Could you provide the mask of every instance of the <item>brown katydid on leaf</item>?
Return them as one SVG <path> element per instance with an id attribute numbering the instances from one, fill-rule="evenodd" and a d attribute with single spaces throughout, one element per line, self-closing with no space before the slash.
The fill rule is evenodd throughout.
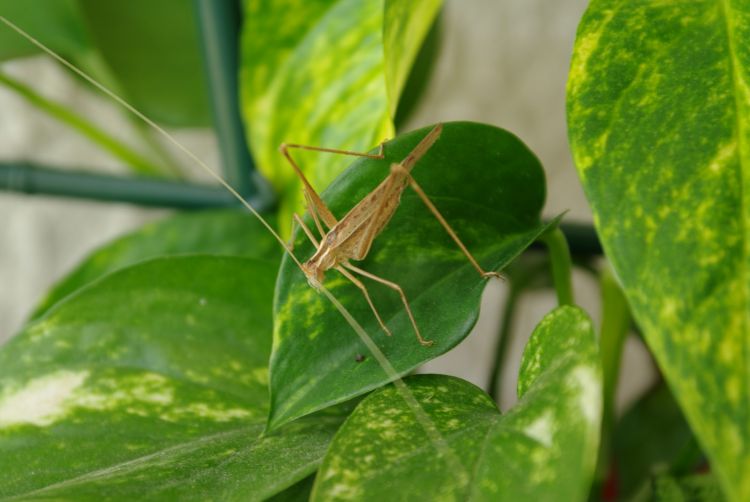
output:
<path id="1" fill-rule="evenodd" d="M 358 202 L 341 220 L 337 220 L 309 182 L 289 153 L 289 149 L 293 148 L 379 159 L 384 159 L 382 143 L 377 154 L 371 154 L 293 144 L 282 144 L 280 150 L 302 181 L 309 212 L 321 237 L 320 242 L 298 215 L 294 213 L 294 222 L 299 225 L 317 249 L 312 257 L 302 264 L 302 269 L 312 287 L 320 289 L 326 270 L 335 269 L 361 290 L 380 326 L 387 334 L 391 334 L 373 302 L 366 287 L 354 274 L 376 281 L 396 291 L 400 296 L 419 342 L 426 347 L 434 343 L 423 338 L 403 290 L 397 283 L 383 278 L 351 264 L 350 260 L 360 261 L 365 259 L 374 240 L 390 221 L 399 205 L 402 193 L 408 185 L 413 189 L 465 255 L 480 275 L 484 277 L 502 277 L 499 273 L 485 270 L 481 267 L 410 173 L 418 161 L 439 138 L 443 128 L 442 124 L 437 124 L 401 162 L 391 164 L 390 172 L 378 186 Z"/>

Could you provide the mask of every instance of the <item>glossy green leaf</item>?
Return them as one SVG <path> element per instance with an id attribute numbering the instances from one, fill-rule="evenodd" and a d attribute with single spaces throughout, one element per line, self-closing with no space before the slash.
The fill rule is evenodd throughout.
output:
<path id="1" fill-rule="evenodd" d="M 91 49 L 85 27 L 81 19 L 76 0 L 0 0 L 0 15 L 29 33 L 51 49 L 66 56 L 75 58 L 82 55 Z M 0 24 L 0 61 L 39 54 L 40 50 L 4 24 Z"/>
<path id="2" fill-rule="evenodd" d="M 418 105 L 425 96 L 431 77 L 435 70 L 441 50 L 443 38 L 442 20 L 443 16 L 439 13 L 425 38 L 421 48 L 414 61 L 407 80 L 402 89 L 394 119 L 396 130 L 402 130 L 404 125 L 416 110 Z"/>
<path id="3" fill-rule="evenodd" d="M 210 113 L 193 4 L 185 0 L 129 0 L 125 2 L 104 2 L 97 0 L 78 0 L 86 25 L 87 30 L 129 102 L 152 119 L 173 126 L 201 126 L 210 124 Z"/>
<path id="4" fill-rule="evenodd" d="M 310 497 L 315 477 L 314 474 L 308 477 L 267 500 L 270 502 L 308 502 Z"/>
<path id="5" fill-rule="evenodd" d="M 394 134 L 392 119 L 409 70 L 441 4 L 441 0 L 422 0 L 406 2 L 391 0 L 245 0 L 245 21 L 242 38 L 241 94 L 245 121 L 248 125 L 248 140 L 259 168 L 282 195 L 280 229 L 288 233 L 292 211 L 302 212 L 304 206 L 300 184 L 292 169 L 278 151 L 279 145 L 284 142 L 360 151 L 364 151 Z M 319 155 L 294 152 L 314 187 L 325 188 L 351 161 L 345 157 L 328 154 Z"/>
<path id="6" fill-rule="evenodd" d="M 389 113 L 391 118 L 395 117 L 402 92 L 409 76 L 412 64 L 416 59 L 420 48 L 440 10 L 442 0 L 415 0 L 408 2 L 397 0 L 386 0 L 384 4 L 383 39 L 383 45 L 385 68 L 385 81 L 388 97 Z"/>
<path id="7" fill-rule="evenodd" d="M 74 291 L 100 277 L 115 270 L 149 259 L 163 256 L 198 253 L 239 256 L 262 259 L 277 262 L 281 255 L 281 248 L 277 242 L 254 216 L 243 211 L 231 210 L 214 210 L 202 212 L 179 213 L 154 223 L 146 225 L 131 233 L 104 245 L 84 259 L 73 271 L 56 283 L 37 307 L 31 318 L 38 318 L 57 302 Z"/>
<path id="8" fill-rule="evenodd" d="M 406 189 L 393 219 L 375 240 L 366 260 L 358 264 L 370 273 L 397 282 L 403 288 L 423 336 L 435 343 L 429 348 L 419 344 L 398 293 L 384 286 L 363 278 L 380 313 L 394 335 L 386 337 L 360 291 L 336 271 L 329 271 L 324 284 L 351 312 L 378 345 L 398 373 L 403 374 L 452 348 L 467 335 L 477 319 L 480 296 L 488 280 L 481 277 L 412 190 Z M 412 174 L 485 269 L 497 271 L 509 263 L 545 230 L 539 219 L 545 196 L 544 174 L 536 157 L 512 134 L 491 126 L 472 123 L 447 123 L 440 138 L 415 167 Z M 272 427 L 380 386 L 391 380 L 329 301 L 312 289 L 299 269 L 286 257 L 282 262 L 276 293 L 274 346 L 271 364 Z M 385 160 L 359 159 L 322 194 L 334 215 L 341 217 L 388 175 L 390 163 L 402 160 L 431 127 L 402 135 L 385 145 Z M 299 231 L 294 252 L 302 261 L 313 255 L 313 247 Z M 357 363 L 361 354 L 366 360 Z"/>
<path id="9" fill-rule="evenodd" d="M 666 385 L 661 384 L 639 399 L 621 418 L 613 432 L 612 456 L 618 495 L 626 501 L 643 486 L 653 474 L 660 472 L 670 472 L 674 474 L 686 474 L 694 471 L 699 466 L 700 450 L 696 451 L 695 439 L 682 413 Z"/>
<path id="10" fill-rule="evenodd" d="M 644 497 L 644 500 L 648 500 L 654 502 L 722 502 L 726 500 L 721 491 L 718 483 L 715 477 L 709 474 L 702 475 L 694 475 L 681 478 L 674 478 L 667 475 L 663 475 L 654 479 L 652 489 L 648 497 Z"/>
<path id="11" fill-rule="evenodd" d="M 750 101 L 748 92 L 750 5 L 744 0 L 677 2 L 635 2 L 627 0 L 593 0 L 580 25 L 568 85 L 568 119 L 573 152 L 603 246 L 621 281 L 634 315 L 699 440 L 704 447 L 730 500 L 750 500 L 750 398 L 748 382 L 750 331 L 750 273 L 748 221 L 750 217 Z"/>
<path id="12" fill-rule="evenodd" d="M 313 492 L 312 501 L 349 500 L 411 500 L 572 501 L 585 500 L 595 467 L 601 411 L 601 370 L 591 321 L 579 308 L 560 307 L 545 317 L 535 331 L 524 352 L 519 379 L 519 404 L 502 416 L 489 396 L 473 385 L 453 377 L 434 375 L 410 377 L 405 382 L 442 438 L 443 444 L 430 439 L 423 424 L 406 404 L 396 387 L 390 386 L 365 398 L 337 433 L 320 468 Z"/>
<path id="13" fill-rule="evenodd" d="M 278 492 L 311 474 L 342 418 L 332 413 L 308 417 L 272 434 L 262 434 L 267 414 L 267 361 L 270 351 L 271 297 L 276 268 L 264 261 L 228 257 L 194 256 L 157 259 L 117 271 L 70 296 L 0 349 L 0 496 L 26 499 L 107 500 L 258 500 Z"/>

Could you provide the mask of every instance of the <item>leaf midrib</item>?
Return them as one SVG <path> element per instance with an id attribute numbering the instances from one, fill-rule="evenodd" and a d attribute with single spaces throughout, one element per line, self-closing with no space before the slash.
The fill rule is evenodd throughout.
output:
<path id="1" fill-rule="evenodd" d="M 262 420 L 257 423 L 248 424 L 232 429 L 193 439 L 170 446 L 162 449 L 102 468 L 89 471 L 69 479 L 50 484 L 46 486 L 22 493 L 10 496 L 7 500 L 19 500 L 34 495 L 42 494 L 48 491 L 69 486 L 74 486 L 83 482 L 92 481 L 105 477 L 109 474 L 118 470 L 134 465 L 147 462 L 153 458 L 166 453 L 175 452 L 188 448 L 194 448 L 218 438 L 240 434 L 249 430 L 254 427 L 259 427 L 262 432 L 264 421 Z"/>
<path id="2" fill-rule="evenodd" d="M 410 303 L 414 304 L 420 298 L 428 291 L 439 287 L 439 285 L 450 281 L 454 275 L 464 272 L 467 268 L 472 269 L 471 263 L 466 263 L 455 268 L 433 284 L 430 288 L 424 289 L 410 299 Z M 287 418 L 286 414 L 286 410 L 292 408 L 301 401 L 295 401 L 287 400 L 287 404 L 283 407 L 277 407 L 274 414 L 277 420 L 279 416 Z M 322 380 L 305 379 L 308 383 L 302 386 L 309 390 L 303 394 L 307 395 L 310 389 L 316 388 Z M 337 369 L 350 362 L 349 358 L 337 358 L 332 366 Z M 404 315 L 402 311 L 397 311 L 392 315 L 384 318 L 386 323 L 392 322 L 394 318 L 400 315 Z M 342 399 L 326 402 L 326 406 L 338 404 L 354 396 L 348 396 Z M 375 383 L 369 386 L 363 387 L 364 392 L 378 388 L 384 383 Z M 549 224 L 541 224 L 534 229 L 538 231 L 537 238 L 546 229 Z M 401 376 L 405 375 L 411 369 L 399 370 L 397 368 L 397 373 Z M 510 264 L 522 251 L 508 260 Z M 306 413 L 311 413 L 322 408 L 316 408 Z M 483 289 L 487 283 L 478 285 Z M 341 348 L 343 353 L 346 348 Z M 296 416 L 298 418 L 306 414 Z"/>

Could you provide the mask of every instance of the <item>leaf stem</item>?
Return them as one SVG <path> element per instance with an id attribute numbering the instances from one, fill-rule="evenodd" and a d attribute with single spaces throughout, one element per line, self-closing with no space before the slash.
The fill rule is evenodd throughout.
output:
<path id="1" fill-rule="evenodd" d="M 604 400 L 605 422 L 613 417 L 614 409 L 614 400 L 619 374 L 623 346 L 631 324 L 631 318 L 628 305 L 624 295 L 608 266 L 601 274 L 600 282 L 602 306 L 602 321 L 600 331 L 600 348 L 601 352 L 604 382 Z"/>
<path id="2" fill-rule="evenodd" d="M 126 144 L 105 132 L 87 119 L 68 108 L 42 96 L 26 85 L 0 72 L 0 84 L 15 92 L 24 98 L 30 103 L 54 118 L 68 125 L 112 155 L 128 164 L 134 171 L 146 175 L 153 176 L 164 175 L 166 170 L 152 162 Z"/>
<path id="3" fill-rule="evenodd" d="M 558 226 L 541 236 L 540 240 L 546 245 L 549 251 L 552 269 L 553 279 L 559 305 L 574 305 L 574 299 L 571 276 L 572 266 L 572 261 L 570 251 L 565 236 Z"/>
<path id="4" fill-rule="evenodd" d="M 511 284 L 510 290 L 503 309 L 501 325 L 498 335 L 493 364 L 489 378 L 488 385 L 488 393 L 499 405 L 501 398 L 501 393 L 502 389 L 501 382 L 502 370 L 511 338 L 511 332 L 513 325 L 514 315 L 520 294 L 519 290 Z"/>
<path id="5" fill-rule="evenodd" d="M 615 400 L 624 343 L 631 325 L 631 316 L 627 301 L 617 281 L 608 266 L 600 274 L 600 285 L 602 308 L 602 320 L 600 330 L 600 348 L 603 372 L 603 413 L 600 448 L 597 473 L 597 477 L 601 482 L 607 474 L 610 453 L 611 433 L 614 424 Z"/>
<path id="6" fill-rule="evenodd" d="M 548 255 L 540 254 L 525 255 L 505 270 L 508 276 L 509 292 L 503 309 L 501 325 L 498 333 L 493 364 L 487 385 L 490 396 L 494 398 L 496 403 L 500 404 L 502 389 L 502 369 L 505 362 L 508 349 L 512 341 L 516 309 L 525 292 L 542 287 L 547 288 L 551 286 L 549 281 L 550 265 Z"/>

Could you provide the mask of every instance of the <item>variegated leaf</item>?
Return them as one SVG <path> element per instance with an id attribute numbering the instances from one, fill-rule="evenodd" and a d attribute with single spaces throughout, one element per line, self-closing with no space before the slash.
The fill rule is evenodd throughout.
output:
<path id="1" fill-rule="evenodd" d="M 601 372 L 597 346 L 591 322 L 582 310 L 572 307 L 561 307 L 545 317 L 535 331 L 525 350 L 520 371 L 519 404 L 502 416 L 488 395 L 467 382 L 451 377 L 434 375 L 411 377 L 406 380 L 408 390 L 424 409 L 424 414 L 414 412 L 397 387 L 390 386 L 364 399 L 336 435 L 320 469 L 313 492 L 312 501 L 353 500 L 371 500 L 564 501 L 585 500 L 595 467 L 601 414 Z"/>
<path id="2" fill-rule="evenodd" d="M 441 5 L 441 0 L 422 0 L 406 2 L 394 0 L 245 0 L 245 23 L 243 27 L 241 85 L 244 118 L 248 126 L 249 143 L 259 168 L 281 195 L 280 229 L 289 232 L 292 212 L 304 210 L 301 186 L 292 169 L 278 151 L 279 145 L 284 142 L 358 151 L 365 151 L 394 134 L 393 117 L 410 67 Z M 296 151 L 293 154 L 315 188 L 324 189 L 352 160 L 341 156 Z"/>
<path id="3" fill-rule="evenodd" d="M 423 337 L 435 342 L 430 348 L 420 345 L 397 291 L 362 277 L 376 306 L 394 336 L 388 337 L 376 320 L 361 291 L 334 269 L 327 273 L 325 285 L 346 306 L 375 341 L 398 373 L 405 373 L 452 348 L 467 336 L 479 315 L 479 301 L 488 279 L 481 277 L 415 192 L 407 187 L 391 222 L 374 241 L 366 260 L 357 264 L 368 272 L 397 283 L 403 288 Z M 445 123 L 442 135 L 416 166 L 412 174 L 485 269 L 498 270 L 510 263 L 548 227 L 539 220 L 545 197 L 544 174 L 536 157 L 511 133 L 491 126 L 465 122 Z M 298 267 L 287 256 L 283 261 L 276 289 L 274 346 L 271 364 L 271 425 L 277 425 L 376 388 L 392 380 L 330 302 L 311 288 Z M 384 160 L 363 159 L 354 163 L 322 195 L 339 219 L 388 175 L 391 162 L 401 161 L 431 128 L 426 128 L 402 135 L 386 144 Z M 310 257 L 314 248 L 299 231 L 294 252 L 302 261 Z"/>
<path id="4" fill-rule="evenodd" d="M 750 218 L 750 48 L 750 3 L 745 0 L 685 1 L 594 0 L 579 27 L 568 86 L 568 112 L 571 146 L 606 254 L 612 262 L 647 341 L 731 501 L 750 500 L 750 315 L 750 234 L 747 229 Z"/>
<path id="5" fill-rule="evenodd" d="M 70 295 L 0 349 L 0 496 L 29 500 L 198 500 L 215 499 L 259 500 L 282 491 L 313 472 L 343 417 L 333 412 L 306 418 L 273 434 L 263 434 L 268 407 L 267 372 L 271 327 L 271 297 L 276 268 L 269 262 L 238 258 L 195 256 L 157 259 L 117 271 Z"/>

